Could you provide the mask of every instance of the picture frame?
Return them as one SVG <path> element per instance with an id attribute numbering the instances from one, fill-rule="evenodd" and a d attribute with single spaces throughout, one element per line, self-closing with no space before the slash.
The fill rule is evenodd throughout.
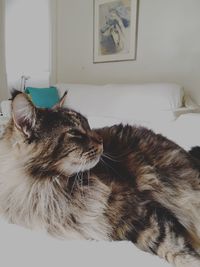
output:
<path id="1" fill-rule="evenodd" d="M 137 29 L 138 4 L 138 0 L 94 0 L 94 34 L 93 47 L 94 45 L 93 54 L 93 62 L 95 63 L 116 61 L 135 60 L 136 58 Z"/>

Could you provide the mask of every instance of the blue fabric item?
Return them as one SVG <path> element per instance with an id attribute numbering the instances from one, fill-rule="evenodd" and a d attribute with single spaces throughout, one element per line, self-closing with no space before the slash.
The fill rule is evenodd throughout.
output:
<path id="1" fill-rule="evenodd" d="M 59 97 L 58 92 L 56 87 L 41 88 L 27 87 L 25 91 L 30 97 L 30 98 L 35 106 L 41 108 L 51 108 L 56 104 L 59 102 Z"/>

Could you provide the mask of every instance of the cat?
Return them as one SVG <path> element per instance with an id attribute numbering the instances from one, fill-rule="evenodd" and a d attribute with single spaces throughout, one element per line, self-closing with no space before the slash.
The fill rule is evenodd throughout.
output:
<path id="1" fill-rule="evenodd" d="M 191 154 L 195 161 L 197 161 L 199 164 L 200 166 L 200 147 L 198 146 L 194 146 L 196 147 L 192 147 L 189 152 Z"/>
<path id="2" fill-rule="evenodd" d="M 12 107 L 12 117 L 0 141 L 0 212 L 9 222 L 21 225 L 33 229 L 42 229 L 54 236 L 66 239 L 108 240 L 128 240 L 144 251 L 155 254 L 165 259 L 174 266 L 200 267 L 200 257 L 198 251 L 200 244 L 200 189 L 199 162 L 195 161 L 192 155 L 168 139 L 145 128 L 121 124 L 99 129 L 91 129 L 87 120 L 83 115 L 69 108 L 63 108 L 66 94 L 61 98 L 60 102 L 51 109 L 40 109 L 35 107 L 25 94 L 18 92 L 13 96 Z"/>

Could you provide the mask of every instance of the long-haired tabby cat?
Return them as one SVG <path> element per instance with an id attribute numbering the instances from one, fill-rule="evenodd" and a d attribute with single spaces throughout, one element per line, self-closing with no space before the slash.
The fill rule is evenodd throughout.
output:
<path id="1" fill-rule="evenodd" d="M 14 98 L 12 104 L 12 118 L 0 142 L 0 211 L 11 222 L 31 228 L 41 228 L 58 237 L 95 240 L 130 240 L 142 250 L 156 254 L 176 266 L 182 266 L 195 267 L 200 266 L 200 257 L 198 253 L 200 242 L 200 189 L 199 166 L 192 156 L 177 145 L 163 137 L 145 128 L 119 125 L 95 130 L 91 130 L 86 118 L 73 110 L 62 107 L 64 96 L 58 105 L 50 109 L 36 109 L 24 93 L 18 93 Z"/>

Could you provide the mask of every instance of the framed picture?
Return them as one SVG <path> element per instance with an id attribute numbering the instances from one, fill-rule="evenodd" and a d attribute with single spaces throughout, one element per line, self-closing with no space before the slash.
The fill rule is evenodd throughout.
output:
<path id="1" fill-rule="evenodd" d="M 103 62 L 117 61 L 130 60 L 135 60 L 136 56 L 136 47 L 137 25 L 137 20 L 138 0 L 94 0 L 94 63 Z"/>

